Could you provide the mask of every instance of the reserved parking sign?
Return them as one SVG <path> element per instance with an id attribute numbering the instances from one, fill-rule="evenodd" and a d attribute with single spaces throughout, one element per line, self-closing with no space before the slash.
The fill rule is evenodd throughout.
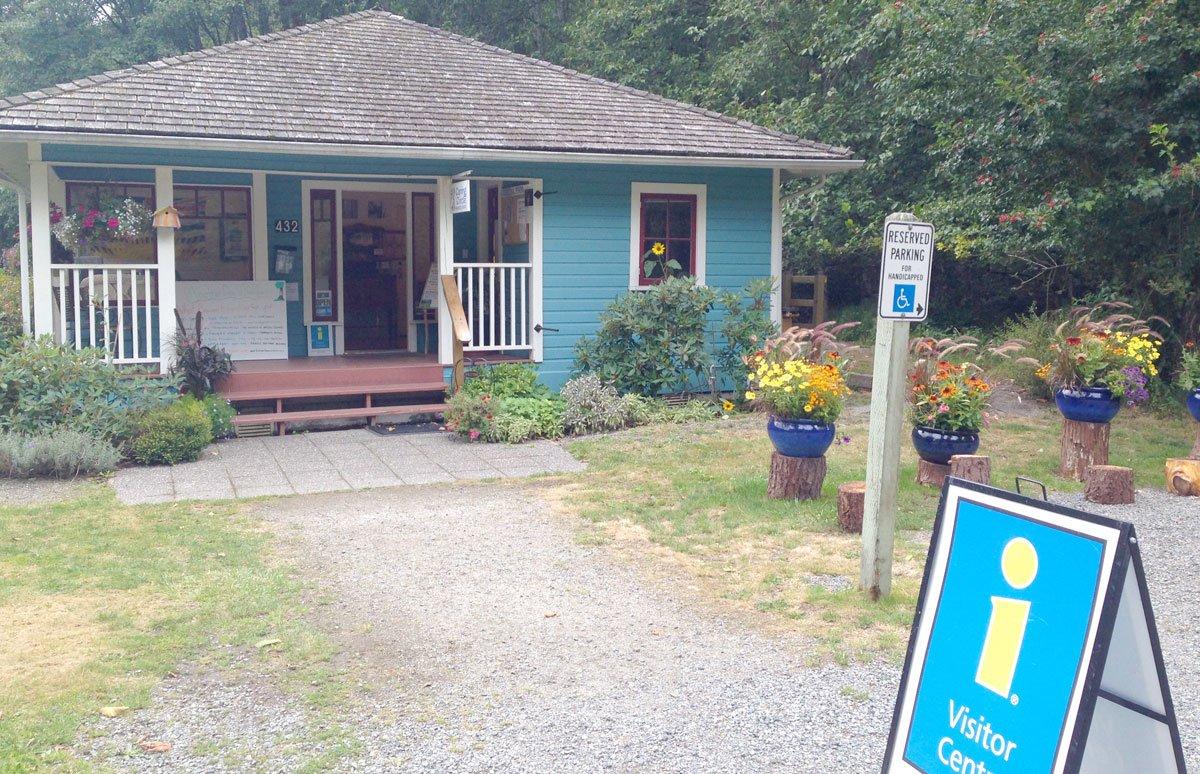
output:
<path id="1" fill-rule="evenodd" d="M 1066 772 L 1184 772 L 1182 750 L 1133 528 L 1130 524 L 1040 502 L 1001 490 L 949 479 L 944 491 L 933 535 L 888 746 L 883 772 L 953 772 L 960 774 Z"/>

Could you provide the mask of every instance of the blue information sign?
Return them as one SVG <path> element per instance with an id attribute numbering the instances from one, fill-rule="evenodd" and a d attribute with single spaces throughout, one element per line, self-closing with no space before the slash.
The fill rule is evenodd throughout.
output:
<path id="1" fill-rule="evenodd" d="M 998 490 L 951 481 L 946 487 L 931 545 L 884 771 L 971 774 L 991 772 L 1080 772 L 1086 745 L 1091 757 L 1104 757 L 1109 771 L 1138 771 L 1147 753 L 1128 756 L 1132 769 L 1112 766 L 1119 753 L 1100 752 L 1105 739 L 1088 746 L 1088 730 L 1098 700 L 1107 701 L 1118 692 L 1102 680 L 1106 658 L 1145 663 L 1141 673 L 1159 676 L 1154 686 L 1119 686 L 1124 695 L 1111 700 L 1162 731 L 1147 732 L 1146 743 L 1157 751 L 1166 771 L 1182 771 L 1182 757 L 1147 596 L 1142 591 L 1144 613 L 1125 628 L 1148 634 L 1146 652 L 1109 652 L 1123 586 L 1141 584 L 1140 559 L 1131 546 L 1131 525 L 1041 503 Z"/>

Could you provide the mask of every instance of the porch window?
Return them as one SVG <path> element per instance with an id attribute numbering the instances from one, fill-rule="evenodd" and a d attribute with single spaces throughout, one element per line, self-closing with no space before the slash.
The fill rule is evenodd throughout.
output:
<path id="1" fill-rule="evenodd" d="M 173 188 L 174 206 L 179 210 L 181 226 L 176 233 L 176 279 L 183 281 L 235 281 L 252 279 L 250 200 L 250 189 L 245 187 L 177 186 Z"/>
<path id="2" fill-rule="evenodd" d="M 338 320 L 338 227 L 336 207 L 336 192 L 332 190 L 313 190 L 310 194 L 311 258 L 312 294 L 310 300 L 312 321 L 317 322 L 334 322 Z"/>
<path id="3" fill-rule="evenodd" d="M 695 277 L 701 284 L 704 280 L 705 185 L 652 184 L 634 183 L 631 212 L 632 224 L 630 286 L 633 290 L 659 284 L 665 276 L 680 275 Z M 679 269 L 668 268 L 669 263 L 677 264 Z"/>

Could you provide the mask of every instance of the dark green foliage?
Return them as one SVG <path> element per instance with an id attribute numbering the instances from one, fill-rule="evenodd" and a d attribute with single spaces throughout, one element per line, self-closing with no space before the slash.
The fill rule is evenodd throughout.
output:
<path id="1" fill-rule="evenodd" d="M 219 439 L 232 437 L 235 432 L 233 420 L 236 415 L 236 411 L 229 401 L 217 394 L 213 393 L 204 397 L 201 402 L 210 421 L 214 438 Z"/>
<path id="2" fill-rule="evenodd" d="M 144 413 L 138 418 L 129 447 L 130 456 L 137 462 L 145 465 L 164 464 L 172 465 L 197 459 L 202 450 L 213 441 L 213 426 L 203 404 L 190 396 L 185 396 L 174 403 Z"/>
<path id="3" fill-rule="evenodd" d="M 104 439 L 116 439 L 127 435 L 132 414 L 160 405 L 171 399 L 171 381 L 154 378 L 122 376 L 118 369 L 106 362 L 104 351 L 99 349 L 76 350 L 71 347 L 53 345 L 49 340 L 19 339 L 0 359 L 0 430 L 28 435 L 39 434 L 59 427 L 80 431 Z"/>
<path id="4" fill-rule="evenodd" d="M 721 324 L 721 342 L 716 354 L 717 365 L 722 375 L 730 381 L 735 392 L 743 392 L 748 384 L 746 366 L 742 358 L 762 346 L 766 339 L 779 332 L 777 327 L 770 318 L 770 301 L 774 282 L 770 278 L 751 280 L 742 292 L 723 291 L 718 296 L 718 301 L 726 313 Z"/>
<path id="5" fill-rule="evenodd" d="M 550 391 L 546 386 L 539 383 L 537 370 L 532 365 L 524 363 L 501 363 L 480 368 L 478 372 L 468 377 L 461 391 L 474 396 L 490 395 L 496 398 L 513 397 L 545 397 L 550 395 Z"/>
<path id="6" fill-rule="evenodd" d="M 108 472 L 116 468 L 120 460 L 120 454 L 109 441 L 84 432 L 62 428 L 31 435 L 26 435 L 4 432 L 0 433 L 0 476 L 15 477 L 47 476 L 65 478 Z"/>
<path id="7" fill-rule="evenodd" d="M 16 343 L 23 335 L 20 299 L 20 281 L 17 275 L 6 269 L 0 269 L 0 352 Z"/>
<path id="8" fill-rule="evenodd" d="M 601 326 L 595 338 L 581 338 L 576 347 L 577 368 L 582 372 L 591 371 L 620 391 L 651 395 L 689 388 L 707 373 L 711 358 L 705 346 L 705 323 L 716 297 L 715 291 L 686 278 L 671 278 L 649 288 L 620 296 L 600 315 Z"/>

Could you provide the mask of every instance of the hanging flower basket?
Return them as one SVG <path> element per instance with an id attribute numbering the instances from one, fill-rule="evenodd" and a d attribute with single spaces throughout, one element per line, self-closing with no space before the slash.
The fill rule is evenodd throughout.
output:
<path id="1" fill-rule="evenodd" d="M 1115 396 L 1109 387 L 1100 385 L 1076 388 L 1061 388 L 1055 392 L 1056 405 L 1067 420 L 1102 424 L 1109 423 L 1120 412 L 1121 400 Z"/>
<path id="2" fill-rule="evenodd" d="M 65 213 L 56 204 L 51 207 L 51 230 L 60 243 L 79 259 L 101 254 L 103 245 L 113 241 L 129 243 L 137 242 L 150 234 L 153 215 L 149 208 L 132 199 L 109 199 L 100 201 L 96 207 L 79 206 L 75 212 Z"/>
<path id="3" fill-rule="evenodd" d="M 779 454 L 789 457 L 802 458 L 813 458 L 823 456 L 832 444 L 836 434 L 835 424 L 803 419 L 788 419 L 771 415 L 767 423 L 767 433 L 774 447 Z"/>

